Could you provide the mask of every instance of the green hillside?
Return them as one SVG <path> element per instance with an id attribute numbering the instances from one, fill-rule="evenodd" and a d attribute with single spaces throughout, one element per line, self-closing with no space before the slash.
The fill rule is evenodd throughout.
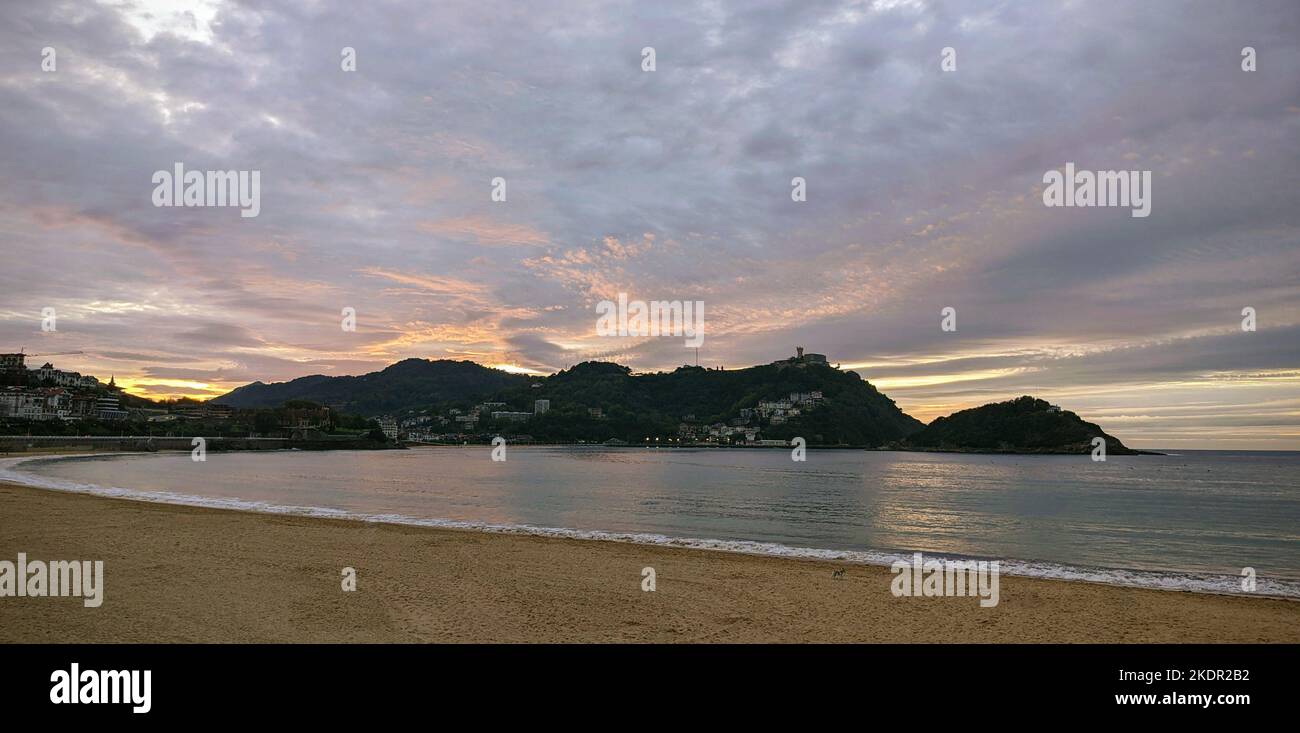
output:
<path id="1" fill-rule="evenodd" d="M 937 418 L 922 430 L 908 437 L 906 447 L 959 451 L 1032 453 L 1091 453 L 1093 437 L 1102 437 L 1106 442 L 1107 454 L 1137 454 L 1096 425 L 1085 421 L 1074 413 L 1056 408 L 1045 401 L 1027 395 L 1013 400 L 985 405 L 957 412 L 950 416 Z"/>

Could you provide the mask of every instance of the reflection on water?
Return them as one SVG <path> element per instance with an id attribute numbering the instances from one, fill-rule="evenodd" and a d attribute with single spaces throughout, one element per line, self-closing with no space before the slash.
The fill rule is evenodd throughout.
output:
<path id="1" fill-rule="evenodd" d="M 810 451 L 806 462 L 796 464 L 784 450 L 509 448 L 508 462 L 491 462 L 489 446 L 374 452 L 209 453 L 206 463 L 193 463 L 187 453 L 69 459 L 28 463 L 22 470 L 84 483 L 377 514 L 616 532 L 656 533 L 672 537 L 751 541 L 836 550 L 919 551 L 1116 568 L 1236 574 L 1246 565 L 1262 574 L 1300 580 L 1300 453 L 1192 452 L 1175 456 L 1113 457 L 1099 464 L 1084 456 L 986 456 L 849 451 Z"/>

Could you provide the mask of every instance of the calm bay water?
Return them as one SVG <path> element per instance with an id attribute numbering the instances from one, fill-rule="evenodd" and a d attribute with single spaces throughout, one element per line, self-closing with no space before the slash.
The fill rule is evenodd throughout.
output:
<path id="1" fill-rule="evenodd" d="M 1255 568 L 1260 593 L 1300 597 L 1300 453 L 1195 451 L 1166 456 L 1112 457 L 1096 464 L 1087 456 L 1000 456 L 850 451 L 808 451 L 807 462 L 795 463 L 787 450 L 509 448 L 507 462 L 492 462 L 488 446 L 377 451 L 208 453 L 206 462 L 194 463 L 188 453 L 10 460 L 0 463 L 0 476 L 67 490 L 91 491 L 147 499 L 310 514 L 343 514 L 372 519 L 662 543 L 882 563 L 911 551 L 1004 560 L 1003 572 L 1160 587 L 1239 592 L 1242 568 Z"/>

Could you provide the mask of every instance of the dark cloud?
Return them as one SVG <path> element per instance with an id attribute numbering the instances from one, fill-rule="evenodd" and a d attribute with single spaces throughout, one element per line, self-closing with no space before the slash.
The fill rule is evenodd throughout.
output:
<path id="1" fill-rule="evenodd" d="M 6 265 L 0 269 L 0 342 L 43 352 L 85 350 L 67 366 L 227 389 L 244 380 L 365 371 L 406 356 L 471 358 L 547 371 L 590 358 L 618 358 L 643 371 L 695 361 L 677 337 L 640 342 L 596 338 L 594 303 L 623 291 L 638 299 L 704 299 L 709 314 L 700 363 L 734 366 L 771 361 L 802 343 L 883 382 L 904 407 L 926 418 L 983 399 L 1041 390 L 1116 420 L 1120 393 L 1149 418 L 1134 424 L 1142 439 L 1300 447 L 1300 418 L 1268 406 L 1299 397 L 1294 330 L 1300 322 L 1300 171 L 1300 10 L 1294 2 L 1004 3 L 919 1 L 702 3 L 568 2 L 537 8 L 506 2 L 380 3 L 187 1 L 170 3 L 6 3 L 0 10 L 0 214 Z M 1153 215 L 1140 220 L 1118 209 L 1044 209 L 1038 195 L 1043 172 L 1070 161 L 1088 169 L 1151 169 L 1155 180 Z M 153 208 L 151 174 L 181 160 L 190 169 L 257 169 L 262 175 L 261 215 L 243 219 L 232 209 Z M 1235 404 L 1257 404 L 1262 427 L 1212 427 Z M 1246 305 L 1260 312 L 1258 333 L 1233 332 Z M 957 307 L 959 331 L 939 332 L 938 310 Z M 60 312 L 58 333 L 39 331 L 42 307 Z M 1256 47 L 1259 71 L 1240 71 L 1240 48 Z M 808 202 L 789 201 L 791 177 L 807 179 Z M 508 202 L 488 199 L 493 177 L 508 179 Z M 42 47 L 57 48 L 58 72 L 40 71 Z M 939 50 L 956 48 L 957 71 L 939 71 Z M 342 47 L 357 49 L 357 72 L 339 70 Z M 657 72 L 641 72 L 642 47 L 656 48 Z M 357 310 L 357 331 L 339 328 L 342 308 Z"/>

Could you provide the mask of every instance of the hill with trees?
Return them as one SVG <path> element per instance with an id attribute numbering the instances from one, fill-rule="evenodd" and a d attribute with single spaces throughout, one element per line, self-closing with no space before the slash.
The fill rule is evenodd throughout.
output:
<path id="1" fill-rule="evenodd" d="M 366 417 L 388 415 L 423 425 L 440 424 L 439 432 L 477 439 L 496 434 L 527 436 L 540 442 L 603 442 L 613 440 L 634 444 L 707 443 L 736 444 L 750 438 L 784 441 L 801 436 L 811 445 L 970 452 L 1042 453 L 1090 453 L 1095 436 L 1105 439 L 1108 454 L 1140 454 L 1077 415 L 1030 396 L 965 410 L 923 425 L 856 373 L 798 357 L 732 371 L 684 365 L 670 372 L 635 374 L 628 367 L 608 362 L 584 362 L 549 376 L 524 376 L 465 361 L 406 359 L 379 371 L 359 376 L 332 377 L 316 375 L 276 384 L 252 383 L 213 400 L 237 408 L 268 408 L 303 399 Z M 475 423 L 452 422 L 451 416 L 479 415 Z M 548 409 L 537 409 L 538 400 L 546 400 Z M 493 419 L 492 413 L 514 413 Z"/>
<path id="2" fill-rule="evenodd" d="M 1030 396 L 1023 396 L 1016 399 L 963 410 L 946 417 L 937 418 L 922 430 L 909 436 L 899 447 L 968 452 L 1045 453 L 1091 453 L 1093 437 L 1105 439 L 1107 454 L 1136 454 L 1141 452 L 1127 448 L 1116 438 L 1107 434 L 1097 425 L 1083 420 L 1076 414 Z"/>
<path id="3" fill-rule="evenodd" d="M 879 446 L 921 429 L 923 424 L 899 410 L 895 403 L 855 373 L 817 364 L 791 366 L 782 362 L 734 370 L 683 366 L 671 372 L 632 374 L 627 367 L 607 362 L 586 362 L 537 382 L 538 386 L 519 387 L 499 393 L 496 398 L 518 409 L 531 409 L 536 399 L 550 400 L 550 410 L 529 420 L 525 430 L 537 439 L 559 441 L 621 439 L 633 443 L 649 438 L 678 436 L 682 426 L 734 425 L 763 401 L 785 400 L 793 393 L 821 392 L 821 401 L 779 424 L 751 416 L 746 423 L 759 429 L 766 440 L 803 436 L 810 444 Z M 592 409 L 600 409 L 600 417 L 593 417 Z"/>
<path id="4" fill-rule="evenodd" d="M 499 411 L 533 412 L 537 399 L 550 400 L 550 409 L 521 423 L 494 422 L 487 412 L 476 428 L 482 432 L 510 429 L 549 442 L 601 442 L 612 438 L 640 444 L 646 437 L 667 439 L 679 436 L 682 424 L 705 427 L 719 423 L 735 426 L 743 411 L 756 409 L 761 401 L 787 399 L 791 393 L 821 392 L 821 400 L 781 423 L 747 417 L 767 440 L 803 436 L 811 444 L 877 446 L 900 439 L 924 427 L 856 373 L 792 359 L 733 371 L 684 366 L 670 372 L 633 374 L 628 367 L 606 362 L 585 362 L 547 377 L 528 377 L 467 362 L 408 359 L 377 372 L 355 377 L 311 376 L 277 384 L 252 383 L 215 399 L 214 403 L 243 408 L 277 406 L 289 400 L 308 400 L 367 416 L 467 411 L 486 401 L 504 404 Z"/>
<path id="5" fill-rule="evenodd" d="M 482 366 L 470 361 L 411 359 L 400 361 L 380 371 L 358 376 L 339 376 L 311 375 L 287 382 L 267 384 L 259 381 L 246 385 L 214 399 L 213 403 L 238 408 L 277 407 L 289 401 L 302 400 L 334 406 L 343 411 L 370 416 L 400 411 L 437 402 L 483 398 L 503 389 L 527 383 L 530 378 Z"/>

